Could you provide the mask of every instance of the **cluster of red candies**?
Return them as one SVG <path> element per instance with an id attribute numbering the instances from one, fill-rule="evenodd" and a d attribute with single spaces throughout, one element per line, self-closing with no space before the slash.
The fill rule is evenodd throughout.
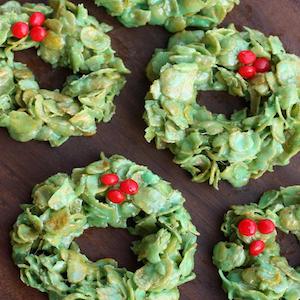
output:
<path id="1" fill-rule="evenodd" d="M 106 197 L 112 202 L 118 204 L 120 204 L 125 201 L 126 197 L 126 195 L 133 195 L 137 193 L 139 188 L 138 183 L 132 179 L 126 179 L 122 181 L 121 181 L 118 189 L 112 189 L 108 190 Z M 118 184 L 119 182 L 119 178 L 117 174 L 113 173 L 108 173 L 110 174 L 105 174 L 100 177 L 100 181 L 103 185 L 108 186 L 114 186 Z"/>
<path id="2" fill-rule="evenodd" d="M 45 20 L 45 16 L 43 13 L 39 12 L 35 12 L 33 13 L 32 13 L 29 19 L 29 24 L 24 22 L 17 22 L 13 24 L 11 29 L 12 31 L 13 36 L 19 39 L 21 39 L 27 36 L 30 34 L 31 39 L 36 42 L 40 42 L 46 37 L 47 33 L 46 29 L 42 26 Z"/>
<path id="3" fill-rule="evenodd" d="M 268 234 L 272 233 L 275 229 L 275 225 L 272 220 L 268 219 L 264 219 L 257 222 L 257 223 L 251 219 L 246 218 L 239 222 L 238 227 L 239 232 L 241 235 L 249 237 L 252 236 L 258 231 L 263 234 Z M 257 256 L 263 252 L 265 248 L 265 245 L 264 241 L 260 240 L 255 240 L 250 243 L 249 250 L 250 255 L 255 256 Z"/>
<path id="4" fill-rule="evenodd" d="M 263 58 L 257 58 L 256 54 L 250 50 L 243 50 L 245 51 L 241 51 L 238 55 L 238 61 L 243 65 L 239 68 L 238 72 L 242 77 L 246 79 L 250 79 L 256 75 L 258 73 L 264 73 L 270 71 L 271 67 L 270 59 L 266 58 L 262 57 Z"/>

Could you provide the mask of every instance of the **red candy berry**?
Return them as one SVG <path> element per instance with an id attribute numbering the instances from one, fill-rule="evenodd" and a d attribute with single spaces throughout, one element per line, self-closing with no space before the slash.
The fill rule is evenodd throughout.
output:
<path id="1" fill-rule="evenodd" d="M 257 229 L 257 225 L 256 224 L 253 220 L 249 219 L 245 219 L 241 221 L 240 221 L 238 225 L 238 229 L 240 234 L 246 236 L 251 236 L 255 234 Z"/>
<path id="2" fill-rule="evenodd" d="M 253 66 L 243 66 L 239 68 L 238 72 L 243 78 L 248 79 L 249 79 L 255 76 L 256 74 L 256 68 Z"/>
<path id="3" fill-rule="evenodd" d="M 110 186 L 117 184 L 119 180 L 119 178 L 117 174 L 112 173 L 110 174 L 105 174 L 100 177 L 100 179 L 101 183 L 105 185 Z"/>
<path id="4" fill-rule="evenodd" d="M 111 190 L 107 192 L 107 197 L 110 201 L 114 203 L 119 204 L 123 202 L 124 202 L 125 198 L 125 195 L 119 190 Z"/>
<path id="5" fill-rule="evenodd" d="M 126 179 L 120 183 L 120 189 L 123 193 L 127 194 L 132 195 L 136 194 L 138 191 L 138 183 L 135 181 L 131 179 Z"/>
<path id="6" fill-rule="evenodd" d="M 249 247 L 249 251 L 250 255 L 255 256 L 257 256 L 263 252 L 265 248 L 265 243 L 261 240 L 256 240 L 252 242 L 251 243 Z"/>
<path id="7" fill-rule="evenodd" d="M 45 19 L 45 15 L 43 13 L 39 12 L 34 12 L 30 17 L 29 22 L 30 26 L 34 27 L 36 26 L 40 26 L 44 23 Z"/>
<path id="8" fill-rule="evenodd" d="M 270 71 L 271 67 L 271 65 L 270 61 L 266 58 L 257 58 L 253 65 L 257 72 L 260 73 L 264 73 Z"/>
<path id="9" fill-rule="evenodd" d="M 29 31 L 29 27 L 27 23 L 21 22 L 17 22 L 12 25 L 12 32 L 13 36 L 19 39 L 21 39 L 27 36 Z"/>
<path id="10" fill-rule="evenodd" d="M 268 234 L 272 233 L 275 229 L 275 225 L 272 220 L 266 219 L 262 220 L 257 223 L 258 230 L 263 234 Z"/>
<path id="11" fill-rule="evenodd" d="M 246 65 L 251 64 L 253 64 L 255 62 L 256 58 L 256 54 L 253 52 L 249 50 L 243 50 L 245 51 L 241 51 L 238 55 L 238 59 L 240 63 L 241 61 L 241 63 Z"/>
<path id="12" fill-rule="evenodd" d="M 42 40 L 46 37 L 47 33 L 46 29 L 40 26 L 36 26 L 32 28 L 30 32 L 30 36 L 33 41 L 39 42 L 44 41 Z"/>

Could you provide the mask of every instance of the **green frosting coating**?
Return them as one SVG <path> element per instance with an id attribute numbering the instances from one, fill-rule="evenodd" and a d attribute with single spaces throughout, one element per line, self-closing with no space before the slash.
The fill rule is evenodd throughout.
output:
<path id="1" fill-rule="evenodd" d="M 226 15 L 233 9 L 235 5 L 239 4 L 240 0 L 130 0 L 95 0 L 95 3 L 100 6 L 104 6 L 112 16 L 116 16 L 126 27 L 135 27 L 142 26 L 148 23 L 152 25 L 161 25 L 171 32 L 178 32 L 183 30 L 187 27 L 195 27 L 207 30 L 214 27 L 222 22 Z"/>
<path id="2" fill-rule="evenodd" d="M 49 294 L 49 299 L 56 300 L 98 299 L 103 300 L 179 300 L 178 286 L 193 279 L 194 258 L 197 232 L 188 213 L 183 206 L 185 200 L 179 191 L 173 189 L 171 185 L 145 167 L 136 164 L 117 154 L 107 159 L 101 154 L 101 159 L 83 168 L 74 169 L 71 176 L 60 173 L 35 186 L 32 193 L 33 203 L 22 206 L 23 211 L 19 216 L 10 235 L 13 251 L 13 259 L 20 269 L 22 281 L 32 287 Z M 130 233 L 139 239 L 133 243 L 132 249 L 143 266 L 133 273 L 123 268 L 119 268 L 115 260 L 106 258 L 93 262 L 83 255 L 74 240 L 90 227 L 105 228 L 109 226 L 128 229 Z M 106 199 L 107 186 L 103 186 L 99 180 L 100 175 L 114 172 L 122 179 L 133 178 L 139 185 L 139 192 L 133 196 L 128 196 L 126 201 L 119 205 L 113 203 Z"/>
<path id="3" fill-rule="evenodd" d="M 228 299 L 267 300 L 275 300 L 279 299 L 296 300 L 300 300 L 300 267 L 293 268 L 288 263 L 287 258 L 280 256 L 280 246 L 276 240 L 277 230 L 270 234 L 262 234 L 258 230 L 254 236 L 248 237 L 241 235 L 237 228 L 239 222 L 245 218 L 249 218 L 255 221 L 266 219 L 272 220 L 278 229 L 286 233 L 293 233 L 300 241 L 300 186 L 290 186 L 292 187 L 283 188 L 279 191 L 267 191 L 261 198 L 258 204 L 242 205 L 233 206 L 226 214 L 221 228 L 228 241 L 224 242 L 220 242 L 214 247 L 213 256 L 213 261 L 218 269 L 225 290 L 228 294 Z M 266 246 L 264 252 L 257 256 L 250 256 L 248 249 L 249 245 L 252 241 L 258 239 L 264 241 Z"/>
<path id="4" fill-rule="evenodd" d="M 147 68 L 147 74 L 153 85 L 146 97 L 144 118 L 148 126 L 146 130 L 145 138 L 149 142 L 154 139 L 158 149 L 168 148 L 175 156 L 175 162 L 191 173 L 195 182 L 207 181 L 217 188 L 219 180 L 226 180 L 236 187 L 246 186 L 250 178 L 258 178 L 268 171 L 272 171 L 275 165 L 285 166 L 300 149 L 300 57 L 286 53 L 279 38 L 275 36 L 267 37 L 258 31 L 247 28 L 241 33 L 231 24 L 228 28 L 214 29 L 205 33 L 201 31 L 184 31 L 175 35 L 171 38 L 167 49 L 157 49 Z M 206 107 L 197 103 L 197 91 L 226 91 L 232 95 L 245 98 L 250 107 L 232 114 L 230 118 L 208 111 Z M 240 51 L 250 49 L 258 56 L 270 59 L 273 69 L 266 73 L 259 73 L 252 79 L 247 81 L 236 72 L 239 67 L 237 56 Z"/>
<path id="5" fill-rule="evenodd" d="M 70 136 L 93 135 L 96 131 L 96 122 L 108 122 L 111 118 L 115 109 L 113 102 L 114 97 L 119 94 L 125 83 L 125 76 L 128 72 L 120 58 L 115 57 L 114 52 L 111 47 L 111 41 L 106 32 L 110 31 L 111 27 L 103 23 L 99 23 L 94 17 L 90 16 L 82 4 L 77 6 L 69 1 L 61 0 L 49 0 L 49 7 L 43 4 L 27 3 L 23 5 L 15 1 L 10 1 L 0 6 L 0 127 L 6 127 L 11 137 L 18 141 L 25 142 L 33 139 L 41 141 L 49 141 L 52 146 L 58 146 L 65 142 Z M 49 63 L 54 67 L 66 67 L 71 69 L 74 74 L 68 77 L 61 91 L 57 90 L 52 91 L 40 88 L 32 72 L 25 64 L 14 61 L 14 52 L 33 47 L 37 48 L 37 53 L 45 62 Z M 43 12 L 47 18 L 44 24 L 48 33 L 42 43 L 33 42 L 29 37 L 18 40 L 12 36 L 11 25 L 18 21 L 28 22 L 29 16 L 36 11 Z"/>

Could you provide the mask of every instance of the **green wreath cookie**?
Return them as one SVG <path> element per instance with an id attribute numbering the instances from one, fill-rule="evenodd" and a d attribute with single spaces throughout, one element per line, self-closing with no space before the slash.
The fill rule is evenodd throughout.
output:
<path id="1" fill-rule="evenodd" d="M 287 188 L 283 188 L 279 191 L 270 191 L 265 193 L 261 198 L 258 204 L 243 205 L 233 206 L 231 210 L 226 213 L 222 227 L 223 232 L 228 241 L 224 242 L 220 242 L 215 246 L 213 254 L 213 262 L 219 270 L 220 276 L 223 282 L 223 286 L 228 294 L 228 299 L 273 300 L 281 299 L 292 300 L 296 300 L 300 299 L 300 267 L 293 268 L 289 265 L 287 259 L 280 255 L 280 247 L 276 240 L 277 231 L 275 227 L 286 233 L 291 233 L 296 235 L 300 240 L 300 186 L 292 186 Z"/>
<path id="2" fill-rule="evenodd" d="M 239 0 L 161 0 L 155 1 L 141 0 L 137 1 L 117 0 L 95 0 L 95 3 L 99 6 L 104 6 L 112 16 L 117 16 L 121 23 L 127 27 L 139 27 L 147 24 L 164 26 L 168 30 L 172 32 L 176 32 L 184 30 L 187 27 L 197 27 L 203 29 L 207 29 L 212 28 L 221 23 L 227 14 L 233 9 L 235 5 L 239 4 Z"/>
<path id="3" fill-rule="evenodd" d="M 99 23 L 94 17 L 90 16 L 82 4 L 76 5 L 66 0 L 49 0 L 49 6 L 42 4 L 21 4 L 15 1 L 8 1 L 0 7 L 0 127 L 6 127 L 11 137 L 19 141 L 25 142 L 33 139 L 41 141 L 49 141 L 52 146 L 58 146 L 65 142 L 70 136 L 92 135 L 96 133 L 96 122 L 108 122 L 111 118 L 115 109 L 113 102 L 114 97 L 119 94 L 125 83 L 125 76 L 128 72 L 120 58 L 115 57 L 109 36 L 105 33 L 112 29 L 104 23 Z M 37 53 L 45 62 L 49 63 L 54 67 L 69 67 L 74 74 L 68 77 L 62 90 L 52 91 L 40 88 L 31 70 L 25 64 L 14 61 L 14 52 L 34 47 L 38 48 Z"/>
<path id="4" fill-rule="evenodd" d="M 246 185 L 250 178 L 258 178 L 268 171 L 272 171 L 275 165 L 287 165 L 289 161 L 300 149 L 300 103 L 299 99 L 300 83 L 300 58 L 286 53 L 278 37 L 273 36 L 267 37 L 258 31 L 247 28 L 241 33 L 232 25 L 227 28 L 214 29 L 205 33 L 201 31 L 186 31 L 176 34 L 171 38 L 167 49 L 158 49 L 147 67 L 147 74 L 152 83 L 151 89 L 146 98 L 144 117 L 148 126 L 145 137 L 148 142 L 155 139 L 157 149 L 169 148 L 175 156 L 175 162 L 191 173 L 195 182 L 203 182 L 207 180 L 217 188 L 219 180 L 226 180 L 236 187 Z M 245 98 L 250 107 L 234 113 L 228 119 L 224 115 L 210 112 L 203 105 L 199 105 L 196 99 L 198 91 L 226 91 L 232 95 Z"/>
<path id="5" fill-rule="evenodd" d="M 74 169 L 72 175 L 58 174 L 35 186 L 32 193 L 33 204 L 23 205 L 23 213 L 19 216 L 11 234 L 14 261 L 20 268 L 22 281 L 32 287 L 49 294 L 49 299 L 64 300 L 86 299 L 151 300 L 179 299 L 178 286 L 193 279 L 194 258 L 197 232 L 188 213 L 183 206 L 185 200 L 179 191 L 173 189 L 170 184 L 143 166 L 138 165 L 116 154 L 107 160 L 102 154 L 101 159 L 83 168 Z M 140 239 L 133 243 L 132 249 L 143 266 L 133 273 L 123 268 L 119 268 L 115 260 L 107 258 L 92 262 L 83 255 L 74 240 L 82 234 L 85 229 L 92 227 L 104 228 L 109 226 L 120 228 L 128 228 L 129 232 Z"/>

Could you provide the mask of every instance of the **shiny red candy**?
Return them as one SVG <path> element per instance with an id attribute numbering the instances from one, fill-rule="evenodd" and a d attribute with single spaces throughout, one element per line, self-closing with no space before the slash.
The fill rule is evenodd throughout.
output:
<path id="1" fill-rule="evenodd" d="M 253 64 L 255 62 L 256 58 L 256 54 L 253 52 L 249 50 L 243 50 L 245 51 L 241 51 L 238 55 L 238 58 L 239 62 L 246 65 L 251 64 Z"/>
<path id="2" fill-rule="evenodd" d="M 21 22 L 17 22 L 12 25 L 12 32 L 13 36 L 19 39 L 21 39 L 27 36 L 29 31 L 29 27 L 27 23 Z"/>
<path id="3" fill-rule="evenodd" d="M 263 234 L 268 234 L 272 233 L 275 229 L 275 225 L 272 220 L 266 219 L 262 220 L 257 223 L 258 230 Z"/>
<path id="4" fill-rule="evenodd" d="M 100 177 L 100 179 L 101 183 L 105 185 L 110 186 L 117 184 L 119 180 L 119 178 L 117 174 L 112 173 L 110 174 L 105 174 Z"/>
<path id="5" fill-rule="evenodd" d="M 256 68 L 253 66 L 243 66 L 239 68 L 238 72 L 243 78 L 248 79 L 249 79 L 255 76 L 257 72 L 256 73 Z"/>
<path id="6" fill-rule="evenodd" d="M 263 252 L 265 248 L 265 243 L 261 240 L 256 240 L 252 242 L 251 243 L 249 247 L 249 252 L 251 256 L 257 256 Z"/>
<path id="7" fill-rule="evenodd" d="M 139 187 L 137 182 L 131 179 L 126 179 L 120 183 L 120 190 L 124 193 L 129 195 L 133 195 L 137 193 Z"/>
<path id="8" fill-rule="evenodd" d="M 269 60 L 270 59 L 264 58 L 257 58 L 253 65 L 257 72 L 259 73 L 263 73 L 267 72 L 271 70 L 271 64 Z"/>
<path id="9" fill-rule="evenodd" d="M 111 190 L 107 192 L 107 198 L 112 202 L 116 204 L 121 204 L 125 199 L 125 195 L 119 190 Z"/>
<path id="10" fill-rule="evenodd" d="M 239 233 L 242 235 L 247 236 L 251 236 L 255 234 L 257 229 L 257 225 L 256 224 L 253 220 L 249 219 L 243 219 L 243 220 L 239 222 L 238 227 Z"/>
<path id="11" fill-rule="evenodd" d="M 45 15 L 43 13 L 39 12 L 34 12 L 30 17 L 29 22 L 30 26 L 34 27 L 36 26 L 40 26 L 44 23 L 45 19 Z"/>
<path id="12" fill-rule="evenodd" d="M 46 29 L 40 26 L 36 26 L 32 28 L 30 32 L 30 36 L 32 40 L 36 42 L 39 42 L 43 41 L 47 34 L 47 33 Z"/>

